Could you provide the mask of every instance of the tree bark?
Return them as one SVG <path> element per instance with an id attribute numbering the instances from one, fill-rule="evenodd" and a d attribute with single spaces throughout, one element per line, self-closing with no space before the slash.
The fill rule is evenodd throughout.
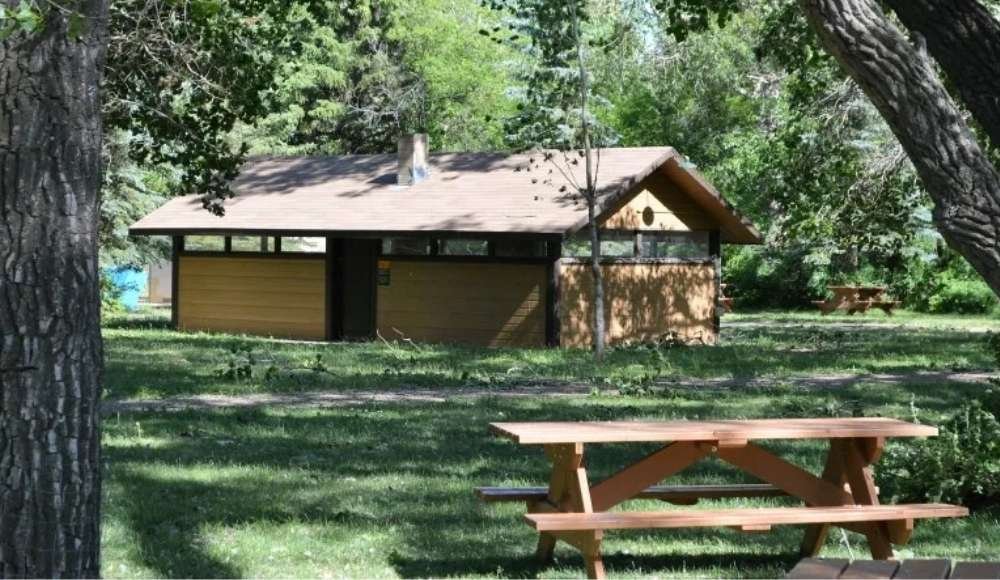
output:
<path id="1" fill-rule="evenodd" d="M 1000 148 L 1000 24 L 979 0 L 886 0 L 906 28 L 920 35 L 926 42 L 927 49 L 943 69 L 954 86 L 959 97 L 982 127 L 994 146 Z"/>
<path id="2" fill-rule="evenodd" d="M 102 348 L 99 325 L 99 287 L 97 244 L 101 138 L 99 84 L 105 45 L 106 0 L 87 0 L 77 3 L 31 3 L 45 13 L 39 29 L 29 33 L 17 31 L 0 43 L 0 298 L 0 529 L 0 577 L 97 577 L 100 572 L 100 503 L 99 406 L 102 360 Z M 20 3 L 16 0 L 5 0 L 9 16 Z"/>
<path id="3" fill-rule="evenodd" d="M 1000 293 L 1000 176 L 979 145 L 925 54 L 911 44 L 901 30 L 892 24 L 875 0 L 799 0 L 811 24 L 826 47 L 862 88 L 887 122 L 911 160 L 934 203 L 933 221 L 948 244 L 965 257 L 996 293 Z"/>

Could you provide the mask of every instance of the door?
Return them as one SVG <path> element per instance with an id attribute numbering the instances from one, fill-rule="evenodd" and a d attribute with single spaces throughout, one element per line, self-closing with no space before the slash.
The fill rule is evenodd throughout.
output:
<path id="1" fill-rule="evenodd" d="M 336 245 L 339 254 L 334 272 L 334 303 L 339 304 L 340 318 L 340 331 L 337 337 L 348 340 L 363 340 L 374 338 L 376 325 L 376 266 L 381 240 L 359 239 L 342 239 Z"/>

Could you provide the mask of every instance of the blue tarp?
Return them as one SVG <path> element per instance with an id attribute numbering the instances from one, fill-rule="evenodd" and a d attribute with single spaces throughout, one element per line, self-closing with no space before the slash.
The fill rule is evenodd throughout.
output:
<path id="1" fill-rule="evenodd" d="M 129 267 L 118 267 L 107 270 L 113 284 L 122 291 L 119 301 L 127 310 L 135 310 L 138 306 L 140 296 L 144 293 L 147 283 L 147 272 Z"/>

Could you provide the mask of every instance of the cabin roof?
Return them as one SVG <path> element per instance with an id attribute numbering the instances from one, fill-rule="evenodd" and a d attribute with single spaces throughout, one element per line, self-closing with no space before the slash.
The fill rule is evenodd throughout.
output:
<path id="1" fill-rule="evenodd" d="M 204 209 L 200 195 L 176 197 L 132 225 L 129 232 L 139 235 L 220 234 L 311 235 L 338 233 L 346 235 L 444 233 L 570 235 L 587 224 L 586 204 L 574 191 L 573 183 L 583 183 L 583 160 L 575 153 L 551 152 L 553 161 L 546 161 L 544 152 L 525 153 L 441 153 L 429 155 L 429 177 L 411 186 L 396 185 L 397 158 L 396 154 L 257 158 L 249 160 L 231 186 L 237 197 L 225 202 L 225 216 L 217 217 Z M 742 244 L 761 243 L 761 236 L 751 222 L 739 214 L 701 174 L 671 147 L 600 149 L 597 171 L 600 213 L 610 212 L 618 203 L 637 193 L 637 185 L 658 170 L 662 172 L 719 224 L 723 242 Z"/>

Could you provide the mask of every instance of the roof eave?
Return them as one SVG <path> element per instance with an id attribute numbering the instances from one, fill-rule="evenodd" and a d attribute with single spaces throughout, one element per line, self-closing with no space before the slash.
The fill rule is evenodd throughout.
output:
<path id="1" fill-rule="evenodd" d="M 598 213 L 598 220 L 601 221 L 609 217 L 617 208 L 618 202 L 631 193 L 635 186 L 655 171 L 664 170 L 668 176 L 674 177 L 671 172 L 681 172 L 687 176 L 706 199 L 717 205 L 718 209 L 724 210 L 730 219 L 728 224 L 719 222 L 723 242 L 729 244 L 746 245 L 763 244 L 763 237 L 753 223 L 728 202 L 700 172 L 692 166 L 688 165 L 685 159 L 673 149 L 671 149 L 645 171 L 636 175 L 630 182 L 606 197 Z M 568 236 L 577 233 L 589 223 L 588 218 L 582 218 L 564 233 Z M 695 202 L 703 205 L 704 199 L 694 198 Z M 683 189 L 690 194 L 689 188 Z"/>

